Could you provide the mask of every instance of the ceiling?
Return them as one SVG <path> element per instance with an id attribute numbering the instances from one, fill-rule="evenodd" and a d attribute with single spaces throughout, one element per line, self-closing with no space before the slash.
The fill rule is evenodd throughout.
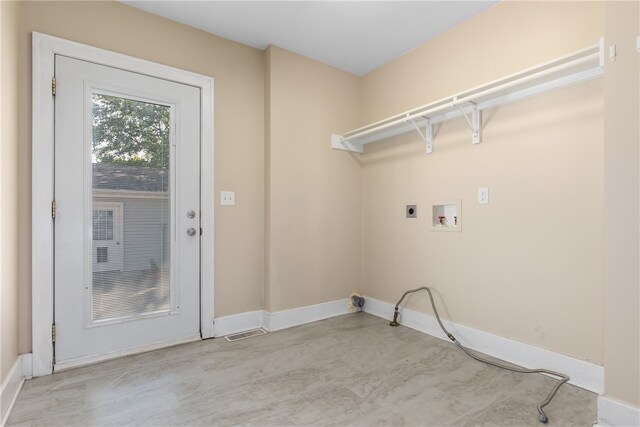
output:
<path id="1" fill-rule="evenodd" d="M 137 1 L 124 0 L 123 3 L 146 11 L 259 49 L 264 49 L 272 44 L 357 75 L 363 75 L 409 51 L 430 38 L 493 6 L 498 1 L 164 1 L 149 0 Z"/>

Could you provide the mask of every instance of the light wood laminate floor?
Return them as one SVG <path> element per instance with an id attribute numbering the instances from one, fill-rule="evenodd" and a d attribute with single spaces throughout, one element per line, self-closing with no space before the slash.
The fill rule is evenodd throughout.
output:
<path id="1" fill-rule="evenodd" d="M 231 343 L 218 339 L 192 343 L 93 365 L 27 381 L 9 419 L 9 425 L 116 426 L 252 425 L 257 426 L 319 425 L 400 426 L 543 426 L 538 422 L 536 407 L 554 385 L 554 380 L 540 375 L 523 375 L 494 368 L 472 360 L 451 343 L 402 327 L 392 328 L 382 319 L 361 312 Z M 565 384 L 547 410 L 550 426 L 591 426 L 596 418 L 596 394 Z"/>

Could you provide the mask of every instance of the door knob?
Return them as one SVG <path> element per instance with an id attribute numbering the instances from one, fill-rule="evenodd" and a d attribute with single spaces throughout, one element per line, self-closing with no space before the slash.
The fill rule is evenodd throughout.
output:
<path id="1" fill-rule="evenodd" d="M 187 229 L 187 235 L 192 237 L 196 235 L 196 231 L 195 228 L 192 227 Z"/>

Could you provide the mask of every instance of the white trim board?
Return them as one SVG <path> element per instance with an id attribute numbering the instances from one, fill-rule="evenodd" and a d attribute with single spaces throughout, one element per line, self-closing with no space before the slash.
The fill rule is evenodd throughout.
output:
<path id="1" fill-rule="evenodd" d="M 214 325 L 215 337 L 221 337 L 232 334 L 259 328 L 264 326 L 264 317 L 267 313 L 262 310 L 257 310 L 255 311 L 247 312 L 224 316 L 215 319 Z"/>
<path id="2" fill-rule="evenodd" d="M 54 197 L 53 178 L 54 136 L 54 103 L 50 85 L 54 74 L 54 59 L 57 54 L 193 86 L 201 89 L 201 180 L 200 184 L 201 192 L 201 310 L 200 327 L 202 338 L 213 337 L 214 301 L 214 163 L 213 98 L 214 82 L 213 78 L 47 35 L 33 32 L 32 37 L 33 58 L 32 79 L 32 274 L 33 376 L 51 375 L 53 368 L 53 348 L 51 340 L 51 330 L 53 319 L 53 222 L 51 218 L 51 202 Z"/>
<path id="3" fill-rule="evenodd" d="M 221 317 L 215 319 L 215 336 L 220 337 L 261 327 L 270 332 L 281 330 L 329 318 L 351 313 L 352 312 L 350 299 L 346 298 L 297 308 L 284 310 L 271 313 L 264 310 L 260 310 L 235 314 Z"/>
<path id="4" fill-rule="evenodd" d="M 544 368 L 567 374 L 571 377 L 570 383 L 587 390 L 600 394 L 604 389 L 604 367 L 560 354 L 469 327 L 443 320 L 443 324 L 464 345 L 469 348 L 525 368 Z M 405 326 L 445 340 L 451 342 L 441 330 L 434 316 L 424 313 L 402 308 L 400 312 L 400 323 Z M 365 296 L 364 312 L 389 320 L 393 317 L 395 305 Z"/>
<path id="5" fill-rule="evenodd" d="M 26 353 L 21 355 L 22 359 L 22 363 L 23 375 L 26 379 L 30 379 L 33 377 L 32 354 L 33 353 Z"/>
<path id="6" fill-rule="evenodd" d="M 640 426 L 640 408 L 615 400 L 605 396 L 599 396 L 597 402 L 597 412 L 598 420 L 596 425 L 602 427 L 635 427 Z"/>
<path id="7" fill-rule="evenodd" d="M 0 426 L 4 427 L 7 423 L 9 416 L 25 380 L 23 355 L 19 355 L 16 359 L 12 367 L 7 376 L 2 383 L 0 387 Z"/>
<path id="8" fill-rule="evenodd" d="M 342 315 L 352 312 L 350 298 L 347 298 L 328 302 L 275 312 L 269 314 L 263 327 L 269 331 L 272 332 L 325 319 Z"/>

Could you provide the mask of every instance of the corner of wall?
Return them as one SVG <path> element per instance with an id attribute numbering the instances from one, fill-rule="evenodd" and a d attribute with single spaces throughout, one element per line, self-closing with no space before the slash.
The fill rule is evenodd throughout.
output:
<path id="1" fill-rule="evenodd" d="M 337 153 L 330 148 L 330 135 L 357 125 L 359 94 L 359 77 L 275 46 L 267 48 L 267 125 L 265 165 L 265 215 L 266 227 L 265 308 L 271 312 L 317 304 L 345 297 L 360 285 L 360 166 L 357 160 L 343 153 Z"/>
<path id="2" fill-rule="evenodd" d="M 264 127 L 265 132 L 264 139 L 264 245 L 263 288 L 263 310 L 270 311 L 272 307 L 271 288 L 271 218 L 270 214 L 271 198 L 271 161 L 270 163 L 271 152 L 270 148 L 271 144 L 271 65 L 272 47 L 270 44 L 265 51 L 265 73 L 264 118 L 265 122 Z"/>
<path id="3" fill-rule="evenodd" d="M 640 404 L 640 309 L 638 305 L 640 298 L 640 273 L 637 266 L 640 255 L 640 131 L 639 127 L 640 105 L 640 85 L 638 78 L 640 71 L 640 55 L 637 50 L 636 39 L 640 33 L 640 2 L 605 2 L 604 27 L 605 53 L 612 46 L 616 46 L 617 56 L 614 61 L 605 57 L 604 91 L 604 207 L 616 206 L 616 209 L 608 209 L 604 229 L 604 278 L 603 282 L 605 395 L 599 401 L 599 411 L 622 407 L 611 402 L 624 402 L 637 408 Z"/>
<path id="4" fill-rule="evenodd" d="M 1 111 L 0 118 L 1 139 L 0 150 L 0 254 L 0 314 L 1 318 L 0 345 L 0 383 L 8 380 L 13 368 L 12 364 L 19 356 L 19 318 L 18 255 L 19 249 L 18 218 L 18 178 L 19 170 L 17 165 L 18 147 L 18 83 L 18 28 L 19 2 L 0 2 L 0 43 L 1 47 L 0 96 Z"/>

